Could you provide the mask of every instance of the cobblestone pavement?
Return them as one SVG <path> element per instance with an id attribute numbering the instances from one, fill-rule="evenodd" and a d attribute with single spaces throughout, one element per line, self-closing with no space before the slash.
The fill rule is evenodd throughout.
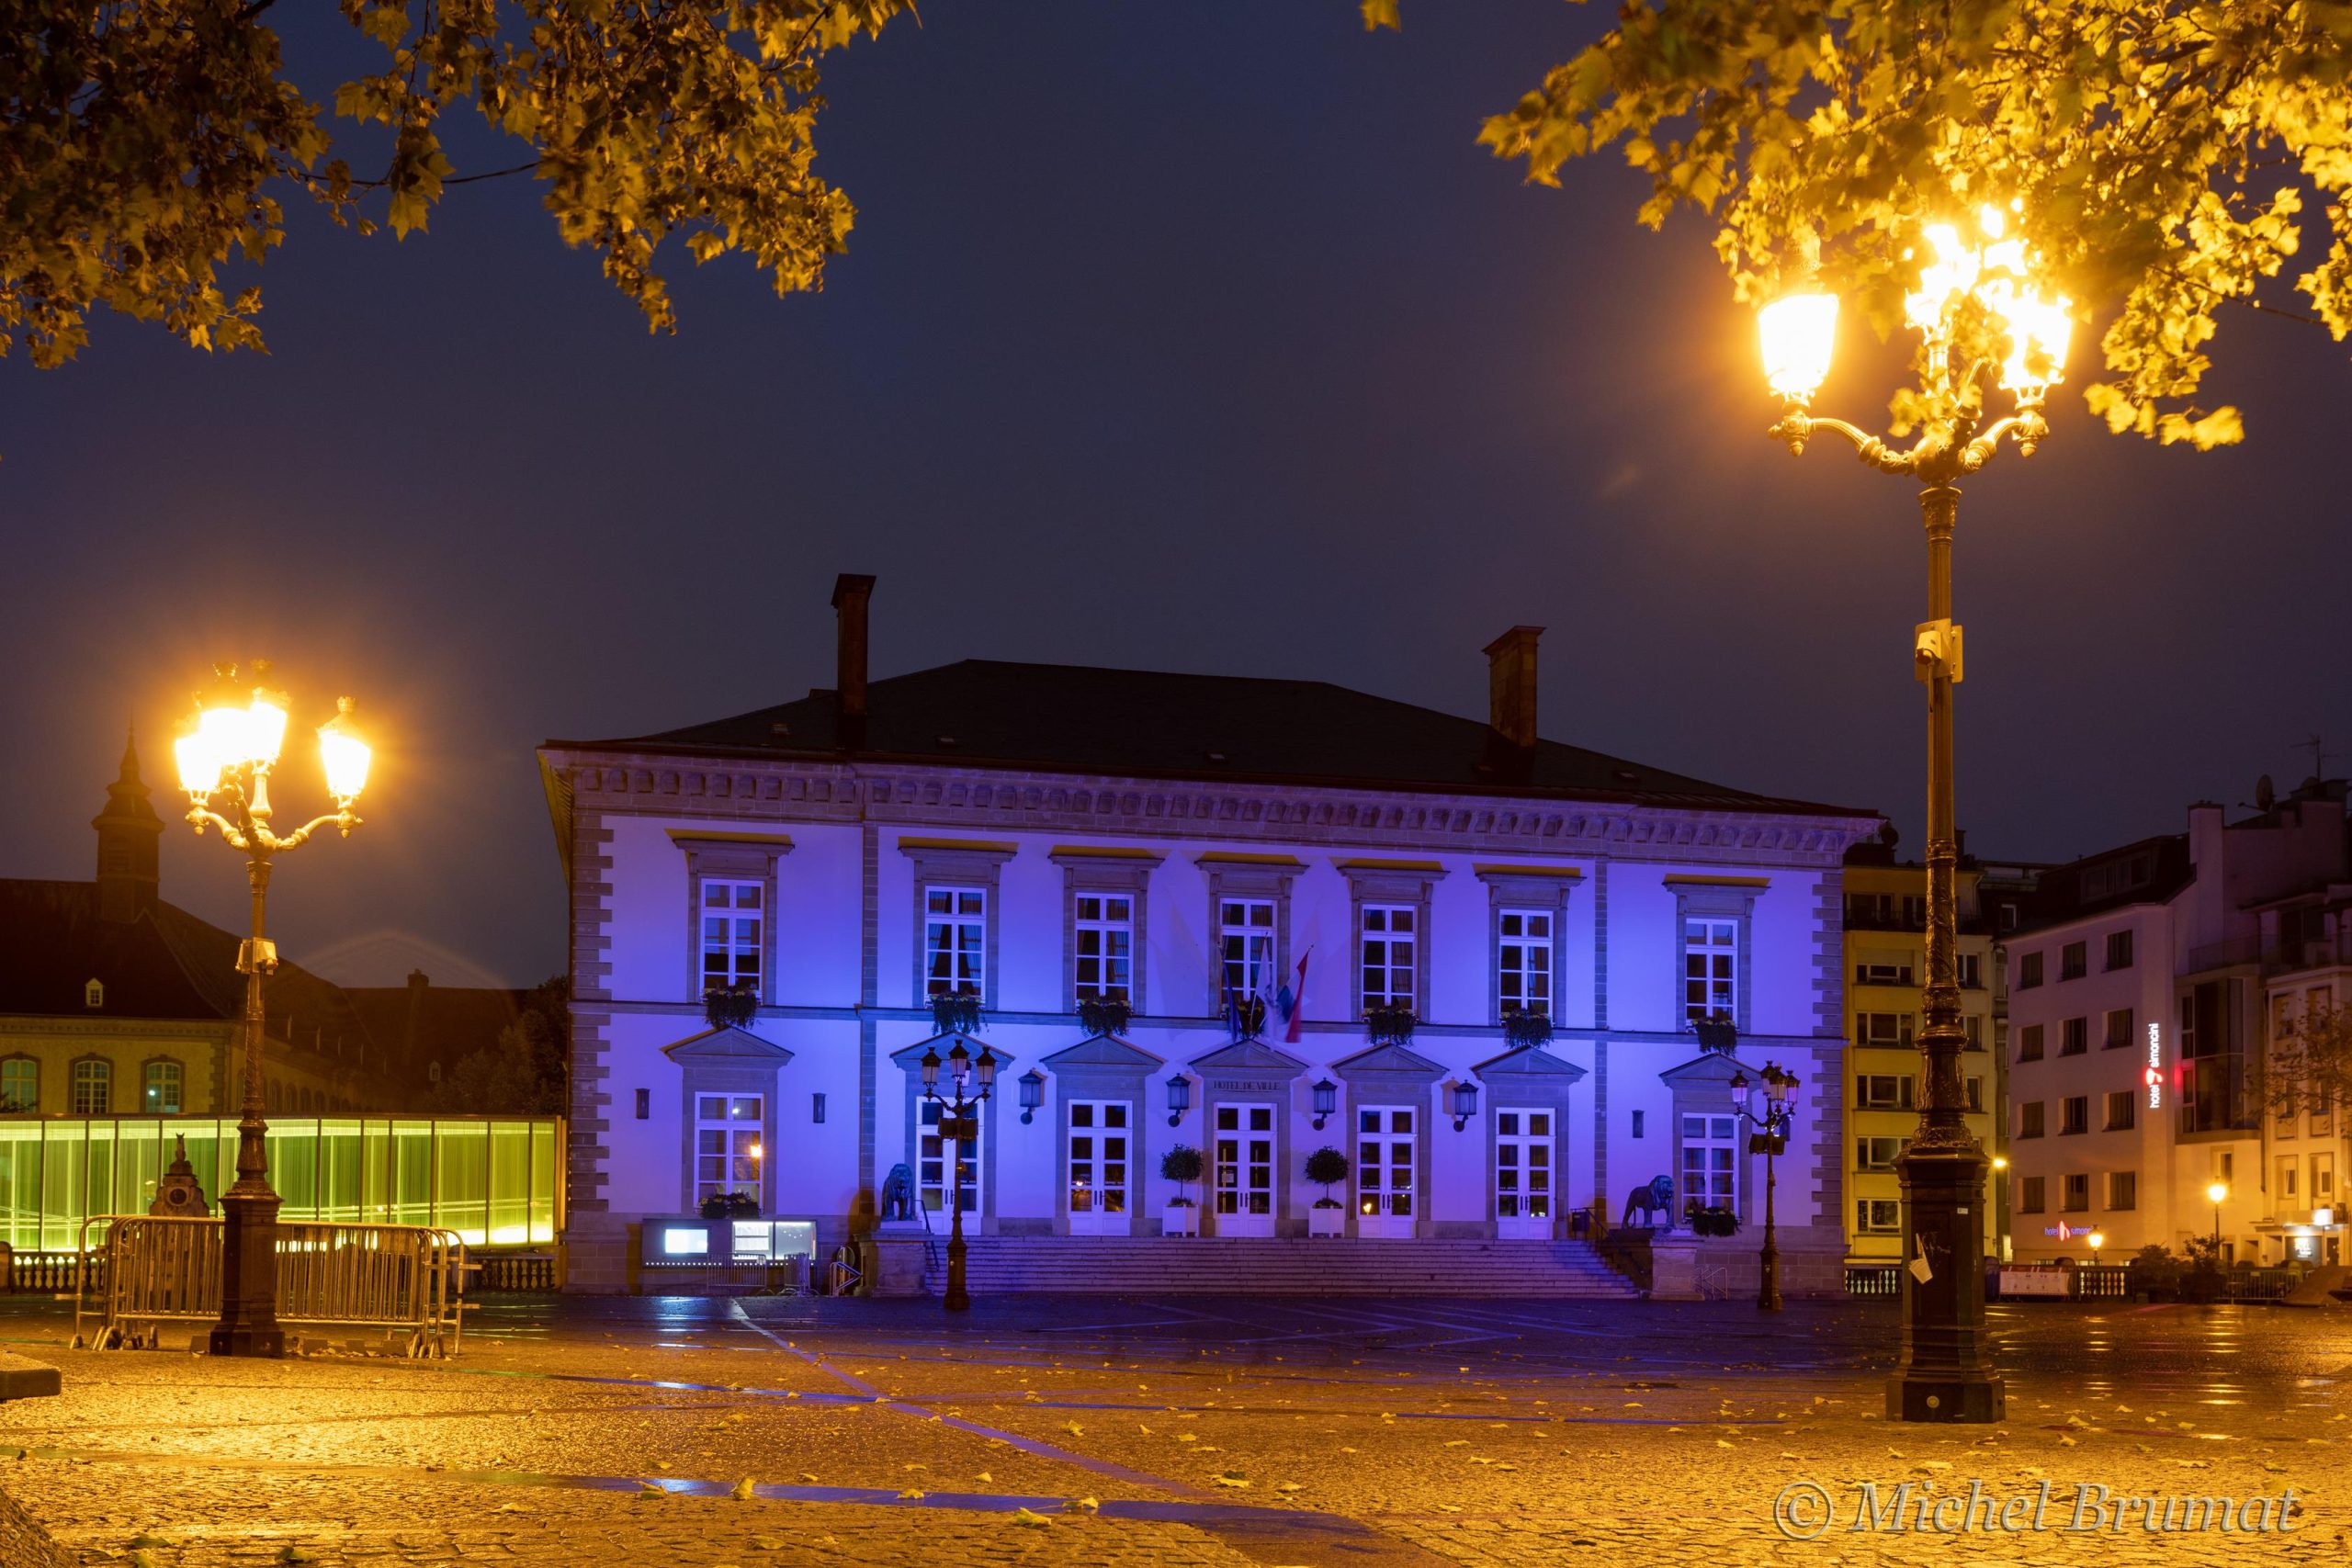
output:
<path id="1" fill-rule="evenodd" d="M 2250 1308 L 2023 1305 L 1998 1309 L 2010 1418 L 1997 1427 L 1907 1427 L 1878 1418 L 1895 1325 L 1888 1303 L 1798 1303 L 1776 1319 L 1744 1305 L 1415 1302 L 1008 1300 L 949 1321 L 932 1302 L 661 1301 L 513 1301 L 483 1308 L 455 1362 L 411 1364 L 342 1343 L 283 1362 L 220 1361 L 178 1352 L 74 1352 L 51 1303 L 0 1304 L 0 1340 L 63 1371 L 64 1396 L 0 1406 L 0 1487 L 84 1560 L 153 1568 L 225 1563 L 812 1564 L 1150 1564 L 1326 1568 L 1577 1562 L 1907 1563 L 1951 1554 L 2035 1563 L 2346 1562 L 2352 1510 L 2337 1477 L 2352 1454 L 2352 1314 Z M 2079 1485 L 2119 1497 L 2296 1497 L 2288 1532 L 2077 1530 Z M 1775 1518 L 1806 1529 L 1813 1486 L 1835 1511 L 1819 1540 L 1792 1540 Z M 2007 1503 L 2020 1526 L 2047 1484 L 2041 1531 L 1988 1529 Z M 1856 1531 L 1867 1482 L 1885 1519 Z M 1946 1503 L 1946 1535 L 1919 1524 Z"/>

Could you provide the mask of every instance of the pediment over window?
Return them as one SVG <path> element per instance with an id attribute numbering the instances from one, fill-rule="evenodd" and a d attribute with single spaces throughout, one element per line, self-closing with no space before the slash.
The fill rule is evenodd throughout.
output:
<path id="1" fill-rule="evenodd" d="M 741 1028 L 728 1027 L 707 1031 L 663 1048 L 663 1054 L 681 1063 L 696 1062 L 752 1063 L 781 1066 L 792 1061 L 795 1053 Z"/>
<path id="2" fill-rule="evenodd" d="M 1344 1078 L 1381 1074 L 1434 1082 L 1447 1071 L 1442 1066 L 1397 1043 L 1383 1043 L 1334 1063 L 1330 1071 Z"/>
<path id="3" fill-rule="evenodd" d="M 1277 1074 L 1293 1077 L 1306 1071 L 1305 1062 L 1258 1039 L 1231 1043 L 1193 1060 L 1190 1065 L 1195 1072 L 1205 1074 Z"/>
<path id="4" fill-rule="evenodd" d="M 1489 1084 L 1536 1083 L 1565 1088 L 1573 1085 L 1588 1075 L 1585 1068 L 1553 1055 L 1539 1046 L 1517 1048 L 1473 1066 L 1472 1074 Z"/>
<path id="5" fill-rule="evenodd" d="M 1115 1035 L 1097 1034 L 1041 1059 L 1041 1066 L 1058 1074 L 1075 1069 L 1119 1070 L 1148 1074 L 1159 1070 L 1164 1060 Z"/>
<path id="6" fill-rule="evenodd" d="M 1729 1080 L 1736 1075 L 1745 1073 L 1752 1083 L 1760 1081 L 1760 1069 L 1748 1068 L 1729 1055 L 1709 1052 L 1659 1074 L 1661 1080 L 1670 1086 L 1680 1089 L 1721 1089 L 1728 1092 Z"/>

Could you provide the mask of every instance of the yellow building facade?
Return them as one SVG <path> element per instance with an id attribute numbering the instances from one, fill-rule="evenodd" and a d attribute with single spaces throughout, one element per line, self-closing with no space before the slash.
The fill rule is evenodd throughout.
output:
<path id="1" fill-rule="evenodd" d="M 1894 862 L 1890 845 L 1871 842 L 1849 852 L 1844 874 L 1845 1028 L 1848 1044 L 1845 1102 L 1846 1239 L 1850 1261 L 1901 1262 L 1903 1223 L 1901 1183 L 1894 1161 L 1916 1130 L 1925 1083 L 1917 1037 L 1925 1021 L 1927 877 L 1924 865 Z M 1999 1156 L 2006 1080 L 1996 923 L 1984 906 L 1982 869 L 1964 860 L 1957 874 L 1958 967 L 1966 1044 L 1962 1070 L 1969 1102 L 1968 1125 L 1990 1156 Z M 1996 1205 L 2006 1174 L 1988 1170 L 1983 1213 L 1984 1250 L 1993 1257 L 2005 1257 L 2005 1216 Z"/>

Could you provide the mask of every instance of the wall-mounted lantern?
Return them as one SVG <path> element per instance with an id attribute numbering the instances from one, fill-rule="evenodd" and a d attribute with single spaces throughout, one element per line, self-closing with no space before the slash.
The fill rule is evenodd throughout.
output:
<path id="1" fill-rule="evenodd" d="M 1311 1087 L 1314 1117 L 1313 1125 L 1315 1129 L 1321 1130 L 1329 1117 L 1336 1112 L 1337 1086 L 1327 1077 L 1319 1080 Z"/>
<path id="2" fill-rule="evenodd" d="M 1020 1121 L 1025 1125 L 1033 1122 L 1035 1111 L 1042 1106 L 1045 1077 L 1033 1067 L 1018 1079 L 1020 1106 L 1022 1111 Z"/>
<path id="3" fill-rule="evenodd" d="M 1193 1081 L 1180 1073 L 1171 1077 L 1168 1083 L 1169 1125 L 1172 1127 L 1179 1125 L 1192 1105 Z"/>
<path id="4" fill-rule="evenodd" d="M 1452 1090 L 1452 1101 L 1454 1129 L 1459 1132 L 1464 1129 L 1468 1121 L 1476 1114 L 1478 1088 L 1476 1083 L 1466 1078 L 1456 1082 Z"/>

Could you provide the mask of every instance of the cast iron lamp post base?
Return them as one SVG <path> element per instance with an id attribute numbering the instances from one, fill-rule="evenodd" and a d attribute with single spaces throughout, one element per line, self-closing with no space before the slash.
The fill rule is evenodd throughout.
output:
<path id="1" fill-rule="evenodd" d="M 222 1314 L 210 1330 L 208 1348 L 211 1355 L 277 1359 L 284 1354 L 284 1335 L 275 1317 L 277 1261 L 275 1246 L 280 1199 L 265 1186 L 260 1192 L 241 1192 L 233 1188 L 220 1199 L 224 1226 L 221 1284 Z"/>
<path id="2" fill-rule="evenodd" d="M 2005 1386 L 1991 1364 L 1985 1322 L 1978 1213 L 1989 1163 L 1962 1126 L 1960 1141 L 1928 1144 L 1926 1133 L 1897 1160 L 1913 1248 L 1903 1297 L 1903 1355 L 1887 1385 L 1886 1414 L 1892 1419 L 1928 1423 L 1994 1423 L 2005 1418 Z M 1929 1276 L 1920 1280 L 1915 1264 L 1924 1260 Z"/>

